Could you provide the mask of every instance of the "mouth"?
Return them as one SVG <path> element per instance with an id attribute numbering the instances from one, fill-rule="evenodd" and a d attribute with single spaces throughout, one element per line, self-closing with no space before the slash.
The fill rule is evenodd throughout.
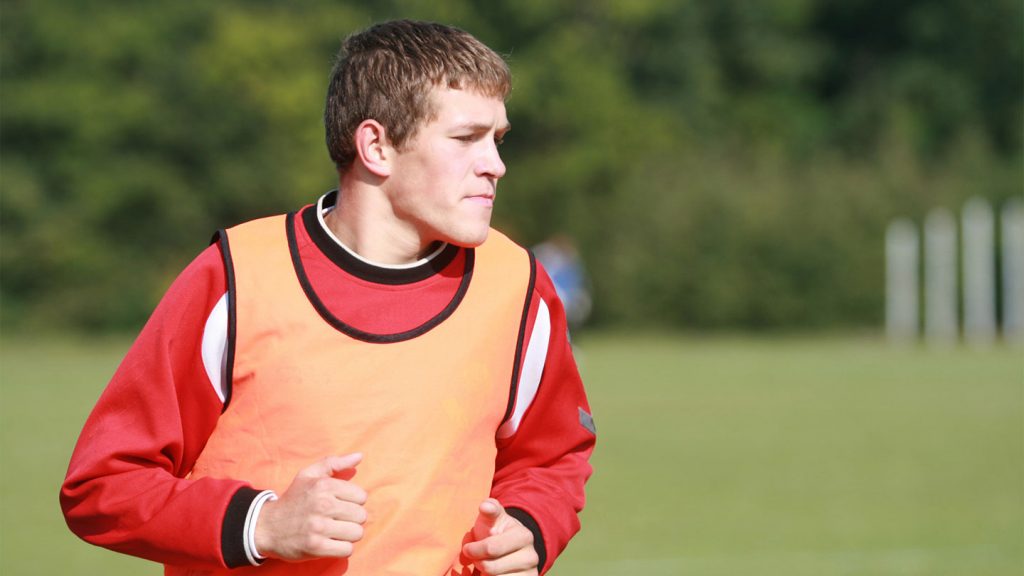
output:
<path id="1" fill-rule="evenodd" d="M 484 205 L 489 207 L 494 205 L 493 204 L 495 196 L 493 193 L 484 194 L 469 196 L 466 199 L 472 203 Z"/>

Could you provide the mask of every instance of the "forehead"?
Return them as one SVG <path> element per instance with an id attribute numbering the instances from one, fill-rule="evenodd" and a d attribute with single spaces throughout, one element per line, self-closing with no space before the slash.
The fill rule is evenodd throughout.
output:
<path id="1" fill-rule="evenodd" d="M 434 87 L 431 92 L 431 101 L 434 113 L 428 123 L 444 127 L 451 127 L 465 124 L 490 126 L 498 130 L 504 129 L 508 124 L 504 101 L 500 98 L 484 95 L 471 90 L 463 90 L 444 87 Z"/>

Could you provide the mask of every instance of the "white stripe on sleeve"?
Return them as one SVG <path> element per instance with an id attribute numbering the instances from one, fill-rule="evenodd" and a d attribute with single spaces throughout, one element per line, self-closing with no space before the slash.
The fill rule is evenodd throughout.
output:
<path id="1" fill-rule="evenodd" d="M 216 394 L 223 404 L 226 397 L 226 390 L 225 385 L 228 320 L 228 293 L 225 293 L 215 305 L 205 323 L 201 347 L 201 353 L 205 371 Z"/>
<path id="2" fill-rule="evenodd" d="M 551 330 L 549 310 L 544 300 L 540 299 L 535 321 L 521 369 L 512 416 L 498 429 L 497 438 L 509 438 L 516 433 L 523 417 L 535 398 L 543 372 L 547 356 Z"/>

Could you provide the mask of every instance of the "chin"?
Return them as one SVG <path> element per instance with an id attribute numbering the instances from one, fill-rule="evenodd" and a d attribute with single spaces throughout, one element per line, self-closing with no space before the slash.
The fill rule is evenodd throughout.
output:
<path id="1" fill-rule="evenodd" d="M 467 231 L 461 234 L 452 235 L 448 242 L 464 248 L 474 248 L 480 246 L 487 239 L 490 228 L 488 226 L 479 231 Z"/>

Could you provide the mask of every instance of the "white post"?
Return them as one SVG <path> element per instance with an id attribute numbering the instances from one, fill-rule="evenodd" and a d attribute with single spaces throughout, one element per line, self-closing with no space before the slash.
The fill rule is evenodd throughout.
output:
<path id="1" fill-rule="evenodd" d="M 962 215 L 962 269 L 964 324 L 964 338 L 969 344 L 982 347 L 991 345 L 996 336 L 994 227 L 993 212 L 988 202 L 978 197 L 973 197 L 965 203 Z"/>
<path id="2" fill-rule="evenodd" d="M 925 333 L 929 343 L 935 345 L 950 345 L 956 342 L 958 331 L 958 322 L 956 288 L 956 225 L 953 217 L 947 209 L 937 208 L 928 213 L 925 223 Z"/>
<path id="3" fill-rule="evenodd" d="M 913 223 L 905 219 L 899 219 L 891 222 L 886 232 L 886 333 L 890 341 L 902 343 L 912 341 L 917 337 L 919 324 L 918 279 L 919 257 L 919 235 Z"/>
<path id="4" fill-rule="evenodd" d="M 1002 208 L 1002 268 L 1003 290 L 1003 333 L 1005 341 L 1024 345 L 1024 203 L 1019 199 L 1013 199 Z"/>

